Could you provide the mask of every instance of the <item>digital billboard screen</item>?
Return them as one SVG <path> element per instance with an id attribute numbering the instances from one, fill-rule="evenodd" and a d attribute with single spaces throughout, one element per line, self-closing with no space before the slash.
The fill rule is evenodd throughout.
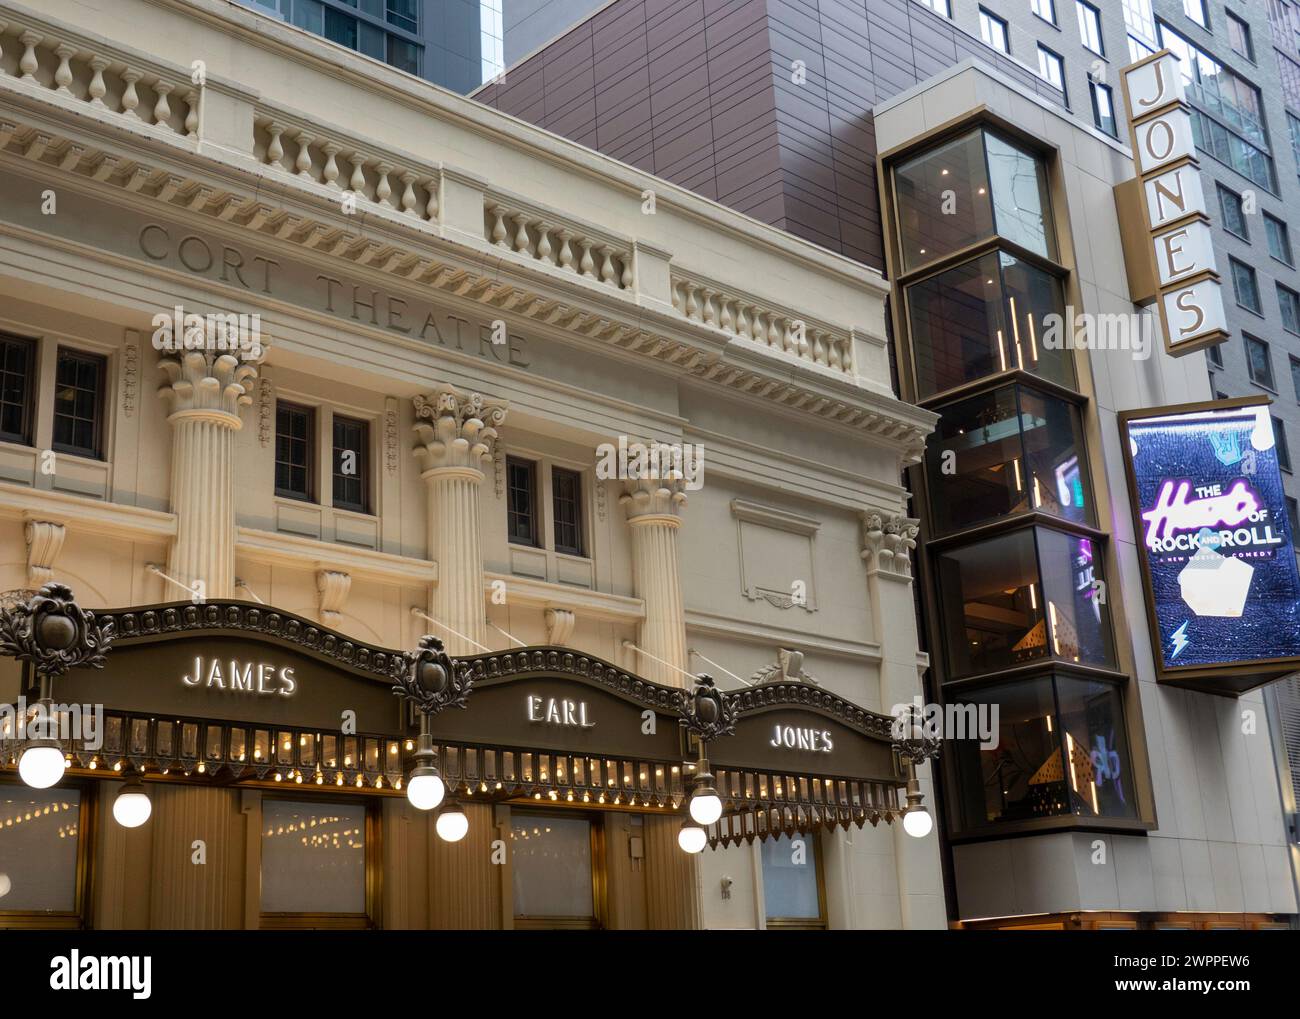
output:
<path id="1" fill-rule="evenodd" d="M 1158 640 L 1157 665 L 1166 677 L 1182 672 L 1228 670 L 1242 674 L 1283 673 L 1300 657 L 1300 584 L 1268 400 L 1249 398 L 1202 405 L 1121 414 L 1121 436 L 1126 448 L 1137 541 L 1140 547 L 1149 611 Z"/>

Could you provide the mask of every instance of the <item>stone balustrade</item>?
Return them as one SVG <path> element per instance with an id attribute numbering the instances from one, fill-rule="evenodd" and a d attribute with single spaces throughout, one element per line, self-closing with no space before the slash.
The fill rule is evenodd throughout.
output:
<path id="1" fill-rule="evenodd" d="M 23 82 L 186 138 L 197 138 L 201 89 L 175 69 L 166 69 L 144 58 L 126 57 L 62 34 L 49 32 L 15 19 L 0 16 L 0 72 Z"/>
<path id="2" fill-rule="evenodd" d="M 522 209 L 517 204 L 498 200 L 485 195 L 485 239 L 495 246 L 608 285 L 618 290 L 632 290 L 635 281 L 630 247 L 596 236 L 595 232 L 547 215 Z"/>
<path id="3" fill-rule="evenodd" d="M 767 307 L 750 298 L 698 278 L 689 278 L 674 272 L 671 281 L 673 307 L 687 319 L 717 328 L 733 336 L 851 376 L 854 374 L 851 337 L 800 316 L 794 311 Z"/>
<path id="4" fill-rule="evenodd" d="M 427 167 L 417 169 L 396 158 L 316 127 L 292 122 L 267 111 L 260 111 L 255 121 L 253 152 L 258 161 L 289 174 L 357 197 L 425 221 L 438 221 L 440 173 Z"/>

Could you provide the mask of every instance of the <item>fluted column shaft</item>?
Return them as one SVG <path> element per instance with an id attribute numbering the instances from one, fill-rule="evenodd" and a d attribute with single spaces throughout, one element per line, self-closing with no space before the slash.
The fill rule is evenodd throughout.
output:
<path id="1" fill-rule="evenodd" d="M 648 655 L 641 656 L 639 672 L 649 679 L 667 685 L 682 687 L 687 685 L 688 662 L 685 631 L 684 609 L 680 587 L 677 536 L 681 521 L 680 512 L 686 501 L 683 479 L 674 476 L 666 479 L 639 479 L 625 482 L 626 492 L 621 497 L 631 531 L 634 579 L 637 595 L 644 601 L 645 615 L 639 627 L 638 644 Z"/>
<path id="2" fill-rule="evenodd" d="M 663 515 L 648 515 L 630 520 L 634 573 L 637 593 L 645 602 L 645 617 L 640 625 L 639 645 L 650 654 L 682 670 L 688 669 L 683 607 L 678 570 L 677 530 L 680 525 L 679 517 Z M 686 677 L 668 666 L 646 658 L 640 671 L 648 678 L 663 684 L 682 687 Z"/>
<path id="3" fill-rule="evenodd" d="M 240 418 L 220 411 L 188 410 L 171 414 L 172 436 L 171 507 L 177 519 L 177 531 L 169 552 L 168 573 L 176 579 L 191 585 L 201 581 L 207 598 L 230 598 L 234 592 L 235 511 L 234 506 L 234 436 L 241 426 Z"/>
<path id="4" fill-rule="evenodd" d="M 479 516 L 479 492 L 484 476 L 478 469 L 467 467 L 443 467 L 427 470 L 422 475 L 426 483 L 428 511 L 427 535 L 430 554 L 439 565 L 439 580 L 430 591 L 429 614 L 448 629 L 442 636 L 450 654 L 478 654 L 486 643 L 487 632 Z"/>
<path id="5" fill-rule="evenodd" d="M 483 563 L 479 519 L 479 494 L 484 475 L 480 467 L 491 462 L 500 425 L 508 413 L 504 404 L 487 401 L 479 394 L 462 392 L 444 384 L 427 398 L 418 395 L 414 400 L 417 441 L 415 452 L 427 466 L 422 474 L 427 490 L 427 553 L 438 565 L 438 579 L 429 592 L 429 615 L 441 629 L 439 633 L 451 655 L 466 655 L 481 652 L 488 642 Z"/>

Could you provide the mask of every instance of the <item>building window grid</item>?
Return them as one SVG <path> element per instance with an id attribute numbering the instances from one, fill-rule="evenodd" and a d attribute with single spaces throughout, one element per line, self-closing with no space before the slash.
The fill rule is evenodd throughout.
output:
<path id="1" fill-rule="evenodd" d="M 94 458 L 101 457 L 101 437 L 104 397 L 105 359 L 96 355 L 60 348 L 57 355 L 54 413 L 54 432 L 53 447 L 56 451 Z"/>
<path id="2" fill-rule="evenodd" d="M 951 19 L 952 15 L 951 8 L 951 0 L 917 0 L 917 2 L 945 18 Z"/>
<path id="3" fill-rule="evenodd" d="M 1055 0 L 1030 0 L 1031 11 L 1039 18 L 1053 25 L 1057 25 L 1057 20 L 1055 6 Z"/>
<path id="4" fill-rule="evenodd" d="M 1286 501 L 1289 522 L 1291 530 L 1293 548 L 1300 549 L 1300 509 L 1295 498 L 1287 496 Z"/>
<path id="5" fill-rule="evenodd" d="M 1249 232 L 1241 195 L 1218 182 L 1217 187 L 1220 207 L 1223 217 L 1223 225 L 1226 230 L 1244 240 L 1249 240 Z"/>
<path id="6" fill-rule="evenodd" d="M 1280 283 L 1275 283 L 1281 317 L 1284 329 L 1291 333 L 1300 335 L 1300 296 L 1294 291 Z"/>
<path id="7" fill-rule="evenodd" d="M 1183 6 L 1186 16 L 1197 25 L 1208 30 L 1210 26 L 1209 16 L 1205 0 L 1183 0 Z"/>
<path id="8" fill-rule="evenodd" d="M 1010 54 L 1008 30 L 1006 21 L 981 7 L 979 11 L 980 30 L 983 41 L 991 47 L 1005 54 Z"/>
<path id="9" fill-rule="evenodd" d="M 1253 63 L 1255 62 L 1253 43 L 1250 27 L 1246 22 L 1230 11 L 1225 9 L 1228 39 L 1230 47 L 1234 53 Z"/>
<path id="10" fill-rule="evenodd" d="M 1101 28 L 1101 15 L 1099 9 L 1085 0 L 1076 0 L 1076 12 L 1081 41 L 1085 48 L 1100 56 L 1104 56 L 1105 52 Z"/>
<path id="11" fill-rule="evenodd" d="M 335 414 L 332 421 L 333 464 L 333 505 L 337 508 L 365 514 L 370 512 L 368 493 L 369 485 L 369 423 Z"/>
<path id="12" fill-rule="evenodd" d="M 1256 274 L 1253 268 L 1238 260 L 1230 257 L 1230 264 L 1236 301 L 1238 305 L 1256 314 L 1262 315 L 1262 308 Z"/>
<path id="13" fill-rule="evenodd" d="M 1041 77 L 1063 93 L 1065 93 L 1065 70 L 1064 59 L 1058 54 L 1046 46 L 1038 44 L 1038 72 Z"/>
<path id="14" fill-rule="evenodd" d="M 540 547 L 540 525 L 538 517 L 537 462 L 517 457 L 507 457 L 507 520 L 508 540 L 512 543 Z"/>
<path id="15" fill-rule="evenodd" d="M 1268 248 L 1271 256 L 1281 262 L 1289 266 L 1294 266 L 1293 254 L 1289 234 L 1289 229 L 1286 223 L 1265 211 L 1263 215 L 1265 225 Z"/>
<path id="16" fill-rule="evenodd" d="M 582 497 L 582 487 L 581 474 L 576 471 L 559 467 L 552 467 L 552 501 L 554 520 L 554 540 L 556 552 L 577 556 L 584 556 Z"/>
<path id="17" fill-rule="evenodd" d="M 1294 356 L 1289 356 L 1289 362 L 1294 391 L 1297 403 L 1300 404 L 1300 361 Z"/>
<path id="18" fill-rule="evenodd" d="M 1211 363 L 1219 368 L 1223 368 L 1224 364 L 1222 355 L 1221 344 L 1213 344 L 1206 348 L 1208 358 Z"/>
<path id="19" fill-rule="evenodd" d="M 1279 465 L 1282 469 L 1288 472 L 1292 472 L 1292 465 L 1289 450 L 1289 445 L 1284 422 L 1276 416 L 1271 416 L 1274 434 L 1276 453 Z"/>
<path id="20" fill-rule="evenodd" d="M 0 335 L 0 440 L 27 445 L 31 443 L 31 423 L 34 387 L 35 343 L 24 338 Z"/>
<path id="21" fill-rule="evenodd" d="M 1271 350 L 1268 343 L 1248 334 L 1242 334 L 1246 349 L 1248 374 L 1252 382 L 1271 391 L 1275 388 L 1274 378 L 1271 361 Z"/>
<path id="22" fill-rule="evenodd" d="M 1113 137 L 1118 137 L 1118 123 L 1115 115 L 1113 91 L 1110 86 L 1096 81 L 1089 81 L 1089 88 L 1093 111 L 1095 127 Z"/>
<path id="23" fill-rule="evenodd" d="M 1122 0 L 1122 8 L 1126 26 L 1130 33 L 1145 42 L 1155 44 L 1157 40 L 1155 20 L 1151 0 Z"/>
<path id="24" fill-rule="evenodd" d="M 315 408 L 279 401 L 276 408 L 275 495 L 280 497 L 310 502 L 314 501 L 313 470 L 315 451 Z"/>

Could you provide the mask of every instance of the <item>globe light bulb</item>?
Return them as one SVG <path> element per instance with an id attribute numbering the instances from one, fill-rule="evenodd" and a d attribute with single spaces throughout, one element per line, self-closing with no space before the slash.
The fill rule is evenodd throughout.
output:
<path id="1" fill-rule="evenodd" d="M 715 792 L 710 790 L 697 792 L 692 796 L 689 802 L 689 812 L 692 819 L 700 825 L 706 826 L 715 823 L 720 817 L 722 813 L 722 801 Z"/>
<path id="2" fill-rule="evenodd" d="M 407 786 L 408 801 L 419 810 L 430 810 L 436 808 L 443 800 L 445 793 L 445 784 L 433 768 L 422 767 L 415 770 L 412 774 Z"/>
<path id="3" fill-rule="evenodd" d="M 126 784 L 118 794 L 113 805 L 113 816 L 120 825 L 127 828 L 138 828 L 150 819 L 152 808 L 151 801 L 138 780 Z"/>
<path id="4" fill-rule="evenodd" d="M 684 824 L 679 830 L 678 837 L 679 847 L 688 854 L 695 854 L 700 852 L 704 849 L 707 842 L 707 834 L 703 828 L 693 824 Z"/>
<path id="5" fill-rule="evenodd" d="M 19 762 L 19 774 L 23 781 L 30 787 L 42 789 L 54 786 L 64 774 L 64 755 L 56 745 L 36 745 L 26 748 Z"/>
<path id="6" fill-rule="evenodd" d="M 903 820 L 904 829 L 911 837 L 923 838 L 929 834 L 933 826 L 933 819 L 926 809 L 914 809 L 905 814 Z"/>
<path id="7" fill-rule="evenodd" d="M 469 821 L 467 816 L 458 804 L 451 804 L 440 813 L 436 819 L 435 826 L 438 836 L 446 842 L 457 842 L 464 838 L 468 831 Z"/>

